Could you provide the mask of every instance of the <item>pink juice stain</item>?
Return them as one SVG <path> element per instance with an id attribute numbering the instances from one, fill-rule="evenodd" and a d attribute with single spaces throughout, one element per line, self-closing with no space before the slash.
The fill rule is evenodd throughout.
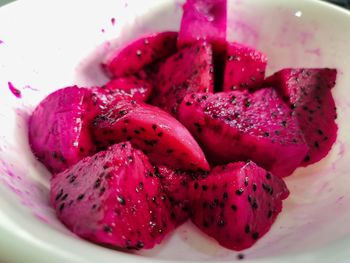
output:
<path id="1" fill-rule="evenodd" d="M 0 38 L 0 44 L 3 44 L 4 43 Z"/>
<path id="2" fill-rule="evenodd" d="M 21 91 L 16 88 L 11 82 L 8 82 L 8 85 L 9 89 L 15 97 L 20 98 L 22 97 L 21 92 Z"/>
<path id="3" fill-rule="evenodd" d="M 116 21 L 114 17 L 112 19 L 111 17 L 111 22 L 112 26 L 115 26 L 115 23 Z"/>

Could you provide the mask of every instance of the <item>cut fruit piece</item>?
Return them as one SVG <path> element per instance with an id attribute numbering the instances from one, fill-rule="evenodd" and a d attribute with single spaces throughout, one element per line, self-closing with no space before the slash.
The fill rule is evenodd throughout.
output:
<path id="1" fill-rule="evenodd" d="M 182 17 L 181 26 L 178 39 L 178 45 L 181 47 L 191 44 L 199 40 L 204 40 L 214 45 L 215 51 L 217 47 L 221 50 L 226 41 L 227 5 L 227 0 L 187 0 L 183 7 L 184 12 Z"/>
<path id="2" fill-rule="evenodd" d="M 100 113 L 100 109 L 97 104 L 97 99 L 90 90 L 74 86 L 61 89 L 54 92 L 49 95 L 36 107 L 29 120 L 29 142 L 33 152 L 40 161 L 53 173 L 57 173 L 62 171 L 76 163 L 83 158 L 95 152 L 95 147 L 92 141 L 89 129 L 93 118 Z"/>
<path id="3" fill-rule="evenodd" d="M 247 89 L 252 90 L 258 87 L 263 83 L 265 76 L 265 72 L 267 64 L 267 58 L 264 54 L 259 51 L 247 46 L 241 44 L 235 43 L 228 43 L 227 48 L 226 61 L 224 77 L 224 84 L 223 89 L 224 91 L 241 90 L 245 90 Z"/>
<path id="4" fill-rule="evenodd" d="M 113 56 L 104 66 L 105 70 L 113 77 L 120 77 L 134 74 L 138 72 L 146 66 L 158 60 L 166 57 L 176 52 L 177 48 L 176 49 L 177 37 L 178 36 L 177 32 L 163 32 L 159 33 L 156 33 L 139 39 L 131 43 L 124 48 L 118 51 Z"/>
<path id="5" fill-rule="evenodd" d="M 97 87 L 93 88 L 93 91 L 103 104 L 106 108 L 110 104 L 117 99 L 127 99 L 129 98 L 141 102 L 147 101 L 152 91 L 152 84 L 145 80 L 135 76 L 128 76 L 130 77 L 125 77 L 114 79 L 110 81 L 102 87 Z"/>
<path id="6" fill-rule="evenodd" d="M 276 218 L 282 209 L 282 201 L 288 197 L 289 192 L 285 184 L 282 179 L 269 173 L 252 162 L 245 163 L 239 162 L 217 167 L 213 169 L 207 178 L 193 182 L 190 188 L 190 195 L 192 211 L 192 220 L 196 226 L 208 235 L 216 239 L 224 247 L 235 250 L 242 250 L 250 247 L 269 230 Z"/>
<path id="7" fill-rule="evenodd" d="M 170 218 L 168 201 L 161 189 L 159 179 L 154 174 L 154 170 L 148 159 L 141 151 L 133 149 L 130 143 L 126 142 L 112 146 L 106 151 L 102 151 L 91 157 L 87 157 L 65 171 L 54 176 L 51 181 L 51 201 L 56 211 L 58 217 L 68 228 L 79 236 L 100 244 L 131 249 L 151 248 L 158 244 L 174 226 Z"/>
<path id="8" fill-rule="evenodd" d="M 164 63 L 160 64 L 153 96 L 152 101 L 153 104 L 176 116 L 178 106 L 186 94 L 194 92 L 213 92 L 212 53 L 211 47 L 205 42 L 199 42 L 191 46 L 183 49 L 167 59 Z"/>
<path id="9" fill-rule="evenodd" d="M 278 176 L 288 176 L 298 167 L 308 150 L 296 118 L 291 115 L 291 110 L 280 98 L 275 90 L 271 88 L 265 88 L 252 93 L 245 91 L 236 91 L 211 94 L 200 93 L 187 95 L 179 108 L 179 119 L 190 131 L 198 141 L 210 162 L 217 164 L 224 164 L 229 162 L 251 160 Z"/>
<path id="10" fill-rule="evenodd" d="M 176 225 L 180 225 L 189 219 L 190 212 L 189 203 L 189 188 L 190 184 L 193 179 L 190 173 L 169 168 L 165 166 L 157 166 L 156 169 L 156 174 L 160 179 L 161 184 L 163 189 L 165 193 L 168 197 L 170 201 L 171 205 L 171 217 Z"/>
<path id="11" fill-rule="evenodd" d="M 118 101 L 110 110 L 95 119 L 93 125 L 96 144 L 103 149 L 112 144 L 127 140 L 131 142 L 135 147 L 143 150 L 149 157 L 153 163 L 166 165 L 175 169 L 194 170 L 202 169 L 208 170 L 209 166 L 201 149 L 185 127 L 169 114 L 155 107 L 144 104 L 139 104 L 134 101 L 125 101 Z"/>
<path id="12" fill-rule="evenodd" d="M 306 166 L 320 160 L 326 156 L 330 150 L 336 139 L 338 127 L 335 121 L 337 117 L 335 102 L 332 96 L 331 89 L 335 86 L 336 82 L 337 70 L 325 68 L 323 69 L 301 69 L 283 69 L 267 79 L 265 84 L 274 86 L 280 91 L 282 95 L 290 104 L 294 114 L 298 120 L 306 141 L 310 149 L 304 157 L 303 165 Z"/>

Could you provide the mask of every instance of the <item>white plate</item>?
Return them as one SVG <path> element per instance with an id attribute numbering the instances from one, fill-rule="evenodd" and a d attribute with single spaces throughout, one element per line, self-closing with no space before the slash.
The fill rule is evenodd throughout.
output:
<path id="1" fill-rule="evenodd" d="M 31 155 L 27 142 L 26 119 L 35 105 L 51 91 L 71 84 L 88 85 L 102 84 L 106 80 L 99 68 L 99 63 L 112 48 L 143 33 L 163 30 L 178 29 L 182 11 L 180 2 L 167 0 L 129 1 L 105 0 L 101 1 L 67 0 L 54 1 L 34 0 L 21 0 L 0 8 L 0 58 L 0 193 L 0 262 L 142 262 L 158 260 L 184 261 L 236 261 L 237 253 L 224 249 L 198 232 L 190 223 L 184 225 L 173 234 L 160 247 L 133 255 L 111 250 L 89 243 L 74 236 L 59 223 L 48 202 L 48 188 L 49 174 Z M 235 0 L 230 2 L 230 37 L 261 49 L 270 57 L 269 72 L 288 66 L 335 67 L 339 69 L 338 81 L 334 93 L 339 115 L 339 137 L 328 157 L 317 164 L 305 169 L 299 169 L 287 181 L 292 194 L 285 203 L 285 208 L 270 232 L 252 248 L 244 252 L 246 262 L 350 262 L 350 152 L 350 95 L 350 13 L 334 6 L 319 1 L 307 0 L 282 1 L 278 0 Z M 21 91 L 22 98 L 18 99 L 7 89 L 9 81 Z"/>

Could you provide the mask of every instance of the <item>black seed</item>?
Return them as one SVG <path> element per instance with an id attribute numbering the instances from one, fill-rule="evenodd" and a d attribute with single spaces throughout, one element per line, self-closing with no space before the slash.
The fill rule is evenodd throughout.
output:
<path id="1" fill-rule="evenodd" d="M 259 238 L 259 233 L 258 232 L 254 232 L 252 235 L 252 237 L 255 241 L 256 240 Z"/>
<path id="2" fill-rule="evenodd" d="M 193 104 L 191 102 L 187 101 L 186 104 L 187 106 L 191 106 Z"/>
<path id="3" fill-rule="evenodd" d="M 136 129 L 134 131 L 135 134 L 140 134 L 140 131 Z"/>
<path id="4" fill-rule="evenodd" d="M 120 111 L 119 112 L 119 116 L 123 116 L 127 114 L 127 111 L 126 110 L 122 110 Z"/>
<path id="5" fill-rule="evenodd" d="M 245 189 L 241 188 L 236 190 L 236 194 L 240 196 L 241 195 L 244 193 L 244 190 Z"/>
<path id="6" fill-rule="evenodd" d="M 319 142 L 315 141 L 314 143 L 314 147 L 317 148 L 319 148 Z"/>
<path id="7" fill-rule="evenodd" d="M 228 198 L 228 194 L 229 193 L 225 192 L 223 194 L 223 200 L 227 200 Z"/>
<path id="8" fill-rule="evenodd" d="M 74 175 L 70 177 L 69 183 L 73 183 L 76 179 L 76 175 L 75 177 Z"/>
<path id="9" fill-rule="evenodd" d="M 280 135 L 280 131 L 277 130 L 273 133 L 275 133 L 275 135 Z"/>
<path id="10" fill-rule="evenodd" d="M 144 247 L 144 243 L 142 241 L 138 241 L 136 246 L 138 249 L 142 249 Z"/>
<path id="11" fill-rule="evenodd" d="M 95 181 L 94 188 L 95 189 L 99 187 L 100 187 L 101 183 L 101 179 L 99 178 Z"/>
<path id="12" fill-rule="evenodd" d="M 247 199 L 250 204 L 252 200 L 251 195 L 248 195 Z"/>
<path id="13" fill-rule="evenodd" d="M 309 162 L 310 160 L 310 156 L 308 154 L 306 157 L 305 155 L 304 162 Z"/>
<path id="14" fill-rule="evenodd" d="M 251 205 L 253 209 L 257 209 L 258 207 L 257 201 L 254 197 L 254 199 Z"/>
<path id="15" fill-rule="evenodd" d="M 202 185 L 202 189 L 203 191 L 207 191 L 208 188 L 207 185 Z"/>
<path id="16" fill-rule="evenodd" d="M 203 221 L 203 226 L 206 228 L 208 228 L 210 225 L 208 221 L 206 220 Z"/>
<path id="17" fill-rule="evenodd" d="M 61 189 L 56 196 L 55 200 L 58 201 L 58 200 L 63 194 L 63 189 Z"/>
<path id="18" fill-rule="evenodd" d="M 162 137 L 163 136 L 163 132 L 159 132 L 157 135 L 158 137 Z"/>
<path id="19" fill-rule="evenodd" d="M 257 188 L 257 186 L 254 182 L 253 187 L 253 191 L 256 192 Z"/>
<path id="20" fill-rule="evenodd" d="M 264 132 L 263 136 L 265 137 L 269 137 L 270 136 L 269 132 Z"/>
<path id="21" fill-rule="evenodd" d="M 323 135 L 323 131 L 320 129 L 319 129 L 316 131 L 320 134 L 318 135 Z"/>
<path id="22" fill-rule="evenodd" d="M 82 147 L 80 147 L 79 150 L 82 154 L 84 152 L 84 148 Z"/>
<path id="23" fill-rule="evenodd" d="M 296 108 L 296 104 L 292 104 L 290 107 L 292 110 Z"/>
<path id="24" fill-rule="evenodd" d="M 251 104 L 249 100 L 247 99 L 245 99 L 244 104 L 245 107 L 249 107 Z"/>
<path id="25" fill-rule="evenodd" d="M 100 196 L 105 192 L 106 188 L 104 187 L 103 186 L 100 190 Z"/>
<path id="26" fill-rule="evenodd" d="M 92 204 L 92 209 L 94 209 L 98 206 L 95 204 L 93 206 Z"/>
<path id="27" fill-rule="evenodd" d="M 273 213 L 273 212 L 274 211 L 270 210 L 269 209 L 267 217 L 270 218 L 272 217 Z"/>
<path id="28" fill-rule="evenodd" d="M 66 194 L 62 196 L 61 201 L 63 201 L 67 199 L 68 195 L 67 192 Z"/>
<path id="29" fill-rule="evenodd" d="M 83 199 L 85 195 L 84 194 L 80 194 L 77 199 L 79 201 Z"/>
<path id="30" fill-rule="evenodd" d="M 157 125 L 155 124 L 153 124 L 152 127 L 153 130 L 156 130 L 157 129 Z"/>
<path id="31" fill-rule="evenodd" d="M 220 219 L 218 223 L 219 228 L 220 227 L 224 227 L 225 225 L 225 220 L 224 219 Z"/>
<path id="32" fill-rule="evenodd" d="M 246 234 L 250 233 L 250 227 L 251 226 L 247 225 L 245 226 L 245 230 L 244 230 Z"/>
<path id="33" fill-rule="evenodd" d="M 194 184 L 194 189 L 198 189 L 199 185 L 196 181 Z"/>
<path id="34" fill-rule="evenodd" d="M 270 180 L 271 178 L 271 174 L 270 173 L 266 173 L 265 177 L 266 175 L 266 179 Z"/>
<path id="35" fill-rule="evenodd" d="M 241 253 L 237 255 L 237 259 L 239 260 L 243 260 L 245 256 L 243 255 L 245 254 L 241 254 Z"/>
<path id="36" fill-rule="evenodd" d="M 103 227 L 103 231 L 107 233 L 112 233 L 113 231 L 112 227 L 108 225 L 106 225 Z"/>
<path id="37" fill-rule="evenodd" d="M 237 211 L 237 206 L 235 205 L 231 205 L 231 208 L 233 211 Z"/>
<path id="38" fill-rule="evenodd" d="M 169 154 L 173 153 L 175 151 L 172 149 L 167 149 L 166 153 L 167 152 Z"/>
<path id="39" fill-rule="evenodd" d="M 283 127 L 287 127 L 287 121 L 282 121 L 281 123 Z"/>
<path id="40" fill-rule="evenodd" d="M 130 163 L 131 162 L 133 161 L 133 156 L 129 156 L 127 157 Z"/>
<path id="41" fill-rule="evenodd" d="M 247 177 L 245 177 L 244 185 L 247 187 L 248 186 L 249 178 Z"/>
<path id="42" fill-rule="evenodd" d="M 65 206 L 65 203 L 62 203 L 59 208 L 59 211 L 62 212 Z"/>
<path id="43" fill-rule="evenodd" d="M 120 195 L 117 196 L 117 200 L 121 205 L 125 205 L 126 203 L 124 198 Z"/>

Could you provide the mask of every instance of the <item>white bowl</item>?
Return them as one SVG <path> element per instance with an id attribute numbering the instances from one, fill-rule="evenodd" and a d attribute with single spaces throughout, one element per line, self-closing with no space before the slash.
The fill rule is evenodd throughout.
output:
<path id="1" fill-rule="evenodd" d="M 201 234 L 189 223 L 182 226 L 161 245 L 153 250 L 130 254 L 112 250 L 89 243 L 73 235 L 57 220 L 48 200 L 50 174 L 34 158 L 28 147 L 26 121 L 34 106 L 46 95 L 56 89 L 72 84 L 87 85 L 101 84 L 106 80 L 99 68 L 99 62 L 116 46 L 147 32 L 178 29 L 182 11 L 180 2 L 175 0 L 121 1 L 105 0 L 101 1 L 67 0 L 53 1 L 29 0 L 16 2 L 0 8 L 0 121 L 0 228 L 0 262 L 114 262 L 195 261 L 235 261 L 238 253 L 220 247 L 217 243 Z M 283 211 L 269 233 L 250 249 L 243 252 L 246 262 L 350 262 L 350 151 L 350 92 L 350 12 L 316 0 L 295 0 L 291 1 L 269 0 L 236 0 L 230 2 L 230 38 L 257 47 L 269 56 L 269 73 L 284 67 L 336 67 L 339 71 L 337 85 L 333 92 L 338 108 L 339 136 L 330 154 L 320 162 L 310 167 L 299 169 L 286 180 L 291 193 Z M 21 98 L 16 98 L 7 87 L 9 81 L 21 91 Z"/>

